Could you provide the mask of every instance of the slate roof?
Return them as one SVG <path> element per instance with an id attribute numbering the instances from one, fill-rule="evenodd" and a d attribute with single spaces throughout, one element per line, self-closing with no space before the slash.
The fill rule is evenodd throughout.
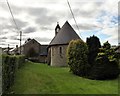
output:
<path id="1" fill-rule="evenodd" d="M 72 40 L 75 39 L 80 39 L 80 38 L 71 26 L 68 22 L 67 20 L 64 25 L 62 27 L 57 34 L 52 40 L 49 45 L 49 46 L 54 45 L 67 44 Z"/>

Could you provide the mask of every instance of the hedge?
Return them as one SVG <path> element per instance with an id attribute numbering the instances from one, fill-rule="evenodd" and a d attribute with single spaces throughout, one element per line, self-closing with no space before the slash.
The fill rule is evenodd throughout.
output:
<path id="1" fill-rule="evenodd" d="M 2 92 L 3 94 L 14 84 L 15 74 L 18 69 L 22 67 L 25 61 L 25 56 L 20 55 L 18 56 L 3 55 L 2 56 Z"/>

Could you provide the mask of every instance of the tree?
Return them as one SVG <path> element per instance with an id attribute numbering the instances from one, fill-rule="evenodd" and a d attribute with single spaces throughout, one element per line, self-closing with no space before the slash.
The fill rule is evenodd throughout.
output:
<path id="1" fill-rule="evenodd" d="M 108 41 L 103 44 L 103 48 L 108 49 L 112 48 L 111 47 L 110 43 Z"/>
<path id="2" fill-rule="evenodd" d="M 107 54 L 105 53 L 99 53 L 97 57 L 95 62 L 97 63 L 92 67 L 92 68 L 90 72 L 90 73 L 89 77 L 92 79 L 96 79 L 100 80 L 103 79 L 101 80 L 108 79 L 113 79 L 119 76 L 119 68 L 118 64 L 116 60 L 116 58 L 110 59 L 109 58 Z"/>
<path id="3" fill-rule="evenodd" d="M 107 42 L 109 41 L 105 42 L 103 45 L 103 48 L 100 48 L 100 52 L 98 54 L 96 58 L 95 63 L 91 69 L 89 76 L 91 79 L 113 79 L 119 76 L 119 68 L 118 57 L 114 49 L 110 48 L 112 46 Z"/>
<path id="4" fill-rule="evenodd" d="M 33 39 L 29 38 L 24 42 L 26 43 L 31 40 Z"/>
<path id="5" fill-rule="evenodd" d="M 86 42 L 88 46 L 89 53 L 88 54 L 88 62 L 92 67 L 94 65 L 95 61 L 96 58 L 99 51 L 99 48 L 101 48 L 101 44 L 100 43 L 99 38 L 93 35 L 92 37 L 88 38 L 87 38 Z"/>
<path id="6" fill-rule="evenodd" d="M 69 44 L 67 50 L 67 62 L 70 68 L 70 72 L 71 70 L 74 74 L 85 77 L 86 75 L 87 77 L 89 67 L 90 67 L 87 61 L 88 61 L 87 55 L 88 53 L 88 49 L 87 44 L 82 41 L 83 40 L 77 39 L 79 40 L 72 40 Z"/>
<path id="7" fill-rule="evenodd" d="M 37 56 L 37 54 L 35 50 L 33 49 L 35 48 L 30 48 L 27 53 L 27 57 L 33 57 Z"/>

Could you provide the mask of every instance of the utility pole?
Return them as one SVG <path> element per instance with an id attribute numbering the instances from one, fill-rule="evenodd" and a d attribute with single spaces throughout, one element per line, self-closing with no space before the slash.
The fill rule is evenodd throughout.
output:
<path id="1" fill-rule="evenodd" d="M 20 31 L 20 56 L 21 54 L 21 47 L 22 35 L 22 31 Z"/>
<path id="2" fill-rule="evenodd" d="M 9 56 L 9 49 L 10 51 L 9 47 L 9 43 L 8 46 L 7 53 Z"/>

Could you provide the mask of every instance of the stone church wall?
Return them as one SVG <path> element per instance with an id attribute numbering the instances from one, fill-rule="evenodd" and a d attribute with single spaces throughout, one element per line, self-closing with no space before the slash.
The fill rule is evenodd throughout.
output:
<path id="1" fill-rule="evenodd" d="M 59 45 L 55 46 L 51 46 L 51 66 L 67 66 L 67 61 L 66 54 L 67 46 L 69 45 Z M 60 47 L 61 47 L 61 48 L 60 49 Z"/>

